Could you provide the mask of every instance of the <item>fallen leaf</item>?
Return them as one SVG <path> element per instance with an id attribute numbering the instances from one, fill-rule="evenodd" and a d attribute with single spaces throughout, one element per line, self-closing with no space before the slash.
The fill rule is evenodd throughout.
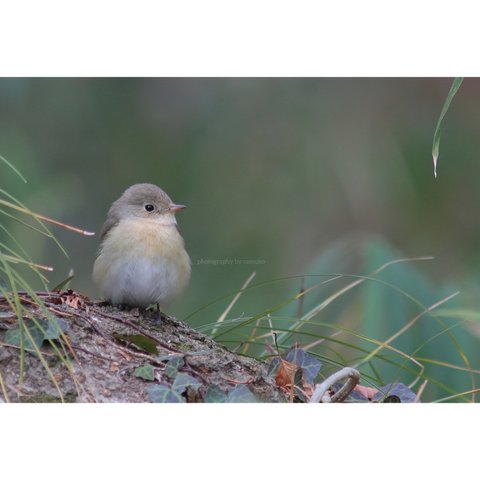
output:
<path id="1" fill-rule="evenodd" d="M 147 363 L 143 365 L 136 368 L 134 372 L 134 375 L 145 380 L 152 381 L 155 379 L 153 366 Z"/>
<path id="2" fill-rule="evenodd" d="M 298 366 L 294 363 L 289 362 L 285 360 L 281 359 L 281 361 L 276 374 L 275 378 L 276 384 L 280 387 L 292 386 L 295 374 L 298 368 Z"/>
<path id="3" fill-rule="evenodd" d="M 225 402 L 228 403 L 254 403 L 258 402 L 258 401 L 254 394 L 244 385 L 237 385 L 229 392 Z"/>
<path id="4" fill-rule="evenodd" d="M 83 305 L 83 300 L 77 295 L 73 293 L 74 294 L 67 294 L 64 298 L 64 303 L 69 306 L 73 308 L 78 309 Z"/>

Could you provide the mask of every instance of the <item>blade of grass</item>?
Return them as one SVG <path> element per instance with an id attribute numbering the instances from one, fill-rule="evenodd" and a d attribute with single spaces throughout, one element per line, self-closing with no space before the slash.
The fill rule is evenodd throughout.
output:
<path id="1" fill-rule="evenodd" d="M 60 333 L 60 337 L 63 341 L 61 344 L 63 355 L 56 343 L 49 339 L 48 340 L 55 353 L 70 374 L 78 394 L 80 393 L 80 384 L 74 373 L 73 368 L 68 358 L 68 353 L 66 352 L 64 343 L 69 345 L 68 340 L 64 333 L 59 327 L 56 318 L 48 309 L 45 305 L 42 300 L 30 286 L 27 282 L 22 279 L 17 272 L 10 270 L 9 274 L 14 284 L 18 283 L 30 297 L 33 301 L 29 302 L 41 310 L 45 318 L 57 325 Z M 12 310 L 16 312 L 19 323 L 20 335 L 21 342 L 20 349 L 21 358 L 23 358 L 25 349 L 22 345 L 26 327 L 23 318 L 23 313 L 31 318 L 32 321 L 45 336 L 45 331 L 30 311 L 23 306 L 20 300 L 18 289 L 14 289 L 11 293 L 0 288 L 0 290 L 11 306 Z M 43 366 L 49 367 L 40 351 L 36 349 L 38 355 Z M 9 299 L 10 295 L 14 295 L 15 299 L 19 299 L 14 306 Z M 47 368 L 47 374 L 55 384 L 53 374 L 49 368 Z M 63 395 L 59 392 L 62 399 Z"/>
<path id="2" fill-rule="evenodd" d="M 419 403 L 420 401 L 421 396 L 423 393 L 425 389 L 428 382 L 428 380 L 425 380 L 420 386 L 418 390 L 414 401 L 415 403 Z"/>
<path id="3" fill-rule="evenodd" d="M 317 326 L 331 327 L 330 328 L 339 330 L 342 333 L 348 333 L 357 338 L 367 341 L 376 345 L 382 346 L 384 344 L 379 341 L 358 333 L 350 329 L 342 328 L 337 325 L 325 324 L 327 323 L 314 322 L 316 323 L 310 323 Z M 360 351 L 369 352 L 369 350 L 361 348 L 357 346 L 334 338 L 334 335 L 326 336 L 312 333 L 302 332 L 302 335 L 309 337 L 319 338 L 323 341 L 328 341 Z M 416 359 L 412 356 L 390 345 L 386 345 L 385 348 L 409 360 L 420 368 L 420 376 L 423 372 L 425 367 Z M 269 333 L 265 333 L 253 339 L 255 341 L 269 336 Z M 358 368 L 365 362 L 352 364 L 354 368 Z M 266 329 L 266 327 L 259 326 L 258 330 Z M 277 328 L 276 330 L 281 331 L 286 329 Z M 312 351 L 309 348 L 308 351 Z"/>
<path id="4" fill-rule="evenodd" d="M 44 231 L 29 224 L 23 221 L 17 217 L 7 212 L 6 210 L 0 209 L 0 213 L 10 218 L 16 222 L 34 231 L 43 235 L 45 235 L 45 231 Z"/>
<path id="5" fill-rule="evenodd" d="M 0 199 L 0 204 L 21 212 L 32 217 L 37 221 L 41 228 L 41 233 L 54 241 L 58 247 L 67 258 L 69 258 L 67 253 L 63 247 L 56 238 L 46 225 L 38 218 L 30 214 L 29 209 L 20 202 L 14 197 L 4 190 L 0 188 L 0 194 L 4 195 L 8 198 L 15 203 L 7 202 L 6 200 Z"/>
<path id="6" fill-rule="evenodd" d="M 72 274 L 68 276 L 68 277 L 53 288 L 52 287 L 52 291 L 59 291 L 68 285 L 70 281 L 74 278 L 74 275 Z"/>
<path id="7" fill-rule="evenodd" d="M 34 267 L 38 269 L 43 270 L 50 272 L 54 271 L 53 267 L 48 266 L 39 264 L 32 263 L 29 261 L 15 255 L 10 255 L 3 253 L 5 260 L 11 263 L 16 264 L 22 264 L 26 265 L 30 267 Z M 6 247 L 2 244 L 0 244 L 0 246 L 4 246 L 5 249 Z"/>
<path id="8" fill-rule="evenodd" d="M 360 362 L 353 366 L 357 369 L 361 364 L 367 362 L 373 358 L 379 352 L 410 328 L 424 315 L 430 312 L 439 306 L 445 303 L 453 298 L 461 292 L 456 292 L 439 301 L 434 304 L 426 309 L 416 316 L 388 339 L 384 342 L 383 342 Z"/>
<path id="9" fill-rule="evenodd" d="M 442 108 L 436 127 L 433 140 L 432 148 L 432 152 L 434 171 L 434 177 L 437 178 L 437 163 L 439 154 L 439 150 L 442 124 L 445 116 L 455 95 L 459 89 L 463 81 L 463 77 L 458 77 L 453 80 L 452 85 Z"/>
<path id="10" fill-rule="evenodd" d="M 467 367 L 463 367 L 449 363 L 434 359 L 422 357 L 415 356 L 416 359 L 421 362 L 436 365 L 455 370 L 472 373 L 479 375 L 480 375 L 480 370 L 465 368 Z"/>
<path id="11" fill-rule="evenodd" d="M 444 317 L 448 317 L 463 318 L 471 321 L 480 322 L 480 312 L 475 310 L 465 309 L 440 309 L 435 313 L 439 316 Z"/>
<path id="12" fill-rule="evenodd" d="M 27 181 L 25 178 L 17 168 L 12 164 L 4 157 L 1 154 L 0 156 L 0 160 L 1 160 L 11 169 L 15 172 L 24 183 L 27 183 Z"/>
<path id="13" fill-rule="evenodd" d="M 8 298 L 7 300 L 13 310 L 16 314 L 20 331 L 20 337 L 19 382 L 20 386 L 22 385 L 23 381 L 25 352 L 23 322 L 22 308 L 15 280 L 13 276 L 13 273 L 8 263 L 4 258 L 3 254 L 0 250 L 0 262 L 3 266 L 3 268 L 12 289 L 11 293 L 13 297 L 13 302 Z M 8 292 L 0 284 L 0 290 L 4 296 L 8 296 Z"/>
<path id="14" fill-rule="evenodd" d="M 382 265 L 367 276 L 353 275 L 337 275 L 334 279 L 342 277 L 351 278 L 356 278 L 356 280 L 336 292 L 304 315 L 300 320 L 308 320 L 312 318 L 338 298 L 357 286 L 368 280 L 372 280 L 387 284 L 386 283 L 372 277 L 390 266 L 405 262 L 418 261 L 432 260 L 434 257 L 413 257 L 415 258 L 398 259 L 388 262 Z M 295 325 L 293 327 L 295 330 Z M 406 292 L 404 292 L 407 296 Z"/>
<path id="15" fill-rule="evenodd" d="M 480 388 L 476 388 L 471 390 L 459 393 L 457 393 L 448 397 L 441 398 L 441 399 L 434 400 L 432 403 L 440 403 L 460 397 L 471 394 L 473 395 L 478 392 L 480 392 Z"/>
<path id="16" fill-rule="evenodd" d="M 3 224 L 0 224 L 0 227 L 5 233 L 19 249 L 21 253 L 16 256 L 22 256 L 32 264 L 34 264 L 33 260 L 21 245 L 18 241 L 8 230 Z M 40 272 L 36 268 L 32 267 L 32 269 L 38 276 L 41 282 L 45 289 L 47 288 L 48 279 Z"/>
<path id="17" fill-rule="evenodd" d="M 7 403 L 11 403 L 10 402 L 3 378 L 0 371 L 0 387 L 4 397 L 4 401 Z"/>
<path id="18" fill-rule="evenodd" d="M 255 276 L 256 272 L 254 271 L 248 278 L 243 285 L 236 295 L 232 300 L 225 310 L 216 321 L 216 326 L 212 330 L 211 336 L 214 336 L 218 330 L 218 326 L 222 324 L 226 317 L 240 297 L 243 292 L 248 286 Z"/>
<path id="19" fill-rule="evenodd" d="M 0 203 L 7 207 L 8 207 L 40 220 L 53 224 L 74 232 L 87 236 L 91 236 L 95 235 L 95 233 L 78 228 L 61 222 L 53 219 L 44 215 L 39 214 L 32 211 L 24 207 L 19 206 L 12 203 L 4 200 L 0 200 Z"/>

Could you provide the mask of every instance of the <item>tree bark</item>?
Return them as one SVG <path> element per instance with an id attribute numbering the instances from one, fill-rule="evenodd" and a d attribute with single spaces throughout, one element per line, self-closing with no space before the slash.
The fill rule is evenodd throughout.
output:
<path id="1" fill-rule="evenodd" d="M 19 328 L 15 313 L 9 310 L 7 302 L 0 296 L 0 350 L 1 400 L 13 402 L 148 402 L 153 398 L 149 391 L 154 384 L 170 388 L 180 372 L 194 381 L 184 389 L 177 390 L 176 398 L 181 401 L 203 402 L 211 386 L 226 397 L 237 385 L 245 385 L 259 402 L 282 402 L 287 400 L 284 393 L 276 386 L 274 378 L 267 375 L 267 365 L 255 359 L 231 352 L 208 337 L 198 332 L 185 323 L 171 317 L 159 316 L 157 312 L 133 310 L 123 311 L 109 305 L 101 305 L 73 292 L 44 292 L 41 298 L 52 314 L 61 319 L 64 332 L 58 339 L 38 341 L 41 354 L 25 350 L 22 380 L 20 382 L 21 358 L 19 346 L 4 341 L 7 331 Z M 30 313 L 24 316 L 25 325 L 31 330 L 33 323 L 32 318 L 48 320 L 46 314 L 25 294 L 21 294 L 22 304 L 27 305 Z M 146 365 L 148 375 L 136 369 Z M 175 363 L 179 368 L 172 368 Z"/>

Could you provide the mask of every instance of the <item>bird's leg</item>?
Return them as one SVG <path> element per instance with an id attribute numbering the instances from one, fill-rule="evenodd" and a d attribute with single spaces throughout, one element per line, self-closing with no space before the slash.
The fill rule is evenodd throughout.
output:
<path id="1" fill-rule="evenodd" d="M 157 312 L 158 320 L 162 321 L 162 314 L 161 312 L 159 303 L 157 302 L 156 304 L 157 308 Z"/>

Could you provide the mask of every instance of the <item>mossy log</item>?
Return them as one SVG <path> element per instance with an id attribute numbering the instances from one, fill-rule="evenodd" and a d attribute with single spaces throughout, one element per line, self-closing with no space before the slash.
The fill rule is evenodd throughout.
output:
<path id="1" fill-rule="evenodd" d="M 284 393 L 276 386 L 274 378 L 267 374 L 268 365 L 255 359 L 234 353 L 181 321 L 164 315 L 160 318 L 157 311 L 121 310 L 109 305 L 98 304 L 72 291 L 38 293 L 45 306 L 43 310 L 25 293 L 21 293 L 22 304 L 28 306 L 28 314 L 23 315 L 23 322 L 31 333 L 34 323 L 48 322 L 45 307 L 58 319 L 63 332 L 53 339 L 46 335 L 36 342 L 39 353 L 32 350 L 32 344 L 24 337 L 23 346 L 30 349 L 20 355 L 21 347 L 7 341 L 13 336 L 9 333 L 18 328 L 18 319 L 4 298 L 0 300 L 0 400 L 15 402 L 152 402 L 152 387 L 158 385 L 167 390 L 175 384 L 175 377 L 182 373 L 182 380 L 191 379 L 183 387 L 174 389 L 175 396 L 166 396 L 166 401 L 204 402 L 211 398 L 218 398 L 222 401 L 235 401 L 235 397 L 230 398 L 228 393 L 240 386 L 261 402 L 283 402 L 287 400 Z M 209 392 L 219 394 L 211 396 Z"/>

